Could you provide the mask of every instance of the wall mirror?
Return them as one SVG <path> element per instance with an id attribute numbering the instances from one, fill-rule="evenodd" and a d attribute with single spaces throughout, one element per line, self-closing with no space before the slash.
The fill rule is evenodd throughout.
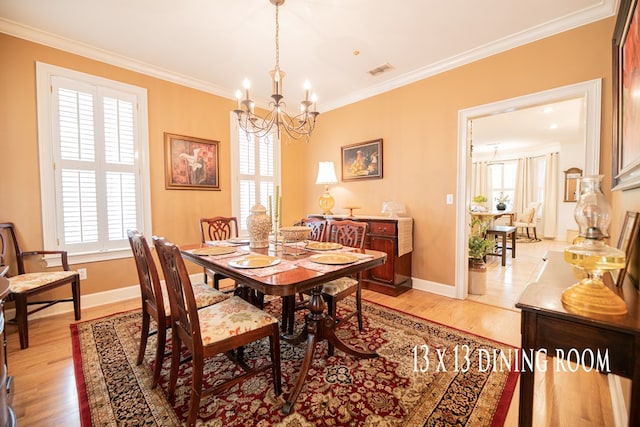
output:
<path id="1" fill-rule="evenodd" d="M 575 168 L 570 168 L 564 171 L 564 202 L 576 202 L 578 198 L 578 193 L 579 189 L 577 188 L 578 180 L 582 175 L 582 169 L 573 167 Z"/>

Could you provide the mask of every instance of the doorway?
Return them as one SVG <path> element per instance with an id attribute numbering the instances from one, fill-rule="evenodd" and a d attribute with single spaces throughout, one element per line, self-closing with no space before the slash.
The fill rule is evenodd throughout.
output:
<path id="1" fill-rule="evenodd" d="M 467 268 L 467 244 L 469 232 L 469 211 L 473 195 L 470 190 L 471 186 L 471 129 L 469 124 L 475 120 L 486 117 L 577 98 L 583 99 L 585 107 L 584 112 L 585 127 L 584 136 L 585 145 L 584 154 L 584 167 L 586 175 L 598 174 L 599 170 L 601 83 L 600 78 L 590 81 L 562 87 L 467 109 L 459 111 L 458 118 L 458 171 L 457 190 L 458 198 L 456 206 L 456 229 L 455 294 L 457 298 L 464 299 L 468 297 Z"/>

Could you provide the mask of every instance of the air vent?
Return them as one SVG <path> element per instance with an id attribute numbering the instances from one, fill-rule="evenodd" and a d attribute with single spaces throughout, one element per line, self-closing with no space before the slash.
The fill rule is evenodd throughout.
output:
<path id="1" fill-rule="evenodd" d="M 395 68 L 391 65 L 392 64 L 386 63 L 382 65 L 381 65 L 370 70 L 368 72 L 370 75 L 375 76 L 391 70 Z"/>

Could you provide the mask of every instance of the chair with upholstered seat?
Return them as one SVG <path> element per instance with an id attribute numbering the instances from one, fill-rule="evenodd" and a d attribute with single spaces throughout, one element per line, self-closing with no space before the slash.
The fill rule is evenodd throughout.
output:
<path id="1" fill-rule="evenodd" d="M 0 265 L 9 265 L 11 256 L 8 250 L 13 247 L 16 266 L 7 276 L 10 282 L 10 291 L 7 301 L 15 301 L 15 318 L 19 334 L 21 350 L 29 347 L 27 316 L 60 302 L 73 302 L 75 319 L 79 321 L 81 317 L 80 296 L 80 280 L 78 272 L 69 270 L 67 251 L 57 250 L 46 250 L 26 251 L 22 250 L 17 239 L 15 227 L 12 223 L 0 223 Z M 49 256 L 55 254 L 63 270 L 52 270 L 36 272 L 26 272 L 25 265 L 25 258 L 35 256 Z M 72 298 L 32 301 L 31 297 L 65 285 L 70 285 Z M 41 305 L 29 312 L 28 305 Z"/>
<path id="2" fill-rule="evenodd" d="M 236 217 L 231 217 L 215 216 L 217 217 L 205 218 L 200 218 L 201 243 L 205 243 L 207 241 L 220 241 L 238 237 L 238 223 Z M 206 269 L 204 269 L 205 279 L 205 283 L 208 282 L 207 277 L 212 276 L 214 289 L 219 289 L 219 281 L 226 278 L 226 276 Z"/>
<path id="3" fill-rule="evenodd" d="M 127 234 L 133 253 L 139 280 L 142 303 L 142 324 L 139 350 L 136 363 L 140 365 L 143 361 L 146 349 L 148 338 L 154 332 L 150 332 L 150 319 L 154 319 L 156 323 L 157 343 L 155 357 L 155 363 L 152 382 L 152 389 L 157 385 L 160 375 L 163 360 L 165 355 L 166 333 L 170 326 L 171 312 L 166 288 L 160 281 L 157 269 L 145 236 L 136 230 L 128 230 Z M 214 289 L 201 282 L 197 282 L 192 284 L 196 301 L 196 305 L 200 308 L 208 306 L 229 298 L 227 294 Z"/>
<path id="4" fill-rule="evenodd" d="M 239 297 L 235 296 L 211 306 L 198 310 L 188 274 L 178 247 L 161 238 L 153 236 L 154 242 L 167 284 L 172 315 L 172 356 L 168 392 L 168 400 L 174 400 L 181 346 L 186 346 L 192 356 L 192 382 L 187 425 L 194 426 L 199 410 L 201 397 L 221 392 L 247 378 L 271 368 L 273 377 L 275 397 L 281 394 L 281 374 L 278 319 L 250 304 Z M 204 360 L 218 354 L 225 354 L 246 372 L 222 383 L 218 382 L 203 391 Z M 260 364 L 251 370 L 243 360 L 243 346 L 269 336 L 271 364 Z"/>
<path id="5" fill-rule="evenodd" d="M 342 323 L 355 315 L 357 319 L 359 331 L 363 329 L 362 313 L 361 290 L 361 272 L 355 277 L 344 277 L 333 280 L 324 284 L 322 290 L 322 295 L 328 306 L 328 312 L 336 321 L 338 325 Z M 326 241 L 338 243 L 344 246 L 357 248 L 362 251 L 364 247 L 368 224 L 365 222 L 360 222 L 348 220 L 342 221 L 331 221 L 328 226 L 326 237 Z M 340 319 L 336 319 L 337 303 L 353 293 L 356 293 L 356 310 L 346 315 Z M 329 344 L 329 355 L 333 355 L 333 346 Z"/>
<path id="6" fill-rule="evenodd" d="M 513 224 L 516 228 L 521 228 L 525 230 L 528 238 L 530 238 L 530 229 L 533 229 L 534 240 L 539 240 L 537 236 L 537 228 L 536 230 L 537 222 L 536 213 L 541 203 L 534 202 L 529 204 L 529 207 L 522 212 L 516 219 Z"/>

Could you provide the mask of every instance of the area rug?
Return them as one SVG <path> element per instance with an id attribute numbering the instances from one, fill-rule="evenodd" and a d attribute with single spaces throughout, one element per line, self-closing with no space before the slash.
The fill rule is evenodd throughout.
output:
<path id="1" fill-rule="evenodd" d="M 295 405 L 295 412 L 287 416 L 281 412 L 283 396 L 275 396 L 269 370 L 230 388 L 222 394 L 201 400 L 198 424 L 209 426 L 498 426 L 503 424 L 518 379 L 515 365 L 503 362 L 514 356 L 515 348 L 368 302 L 363 302 L 364 330 L 359 332 L 355 321 L 345 323 L 338 329 L 340 337 L 354 347 L 376 351 L 381 357 L 360 361 L 339 351 L 327 358 L 326 342 L 320 345 L 303 389 Z M 71 325 L 74 362 L 82 426 L 175 426 L 184 423 L 188 409 L 191 362 L 181 364 L 175 402 L 169 405 L 166 396 L 170 357 L 165 357 L 159 387 L 150 389 L 155 339 L 151 337 L 143 365 L 136 366 L 141 319 L 140 311 L 132 311 Z M 281 342 L 283 392 L 288 393 L 296 379 L 305 349 Z M 238 372 L 225 356 L 208 359 L 205 375 L 209 384 Z M 269 341 L 265 339 L 245 348 L 246 360 L 259 364 L 269 362 Z M 280 313 L 280 301 L 273 301 L 266 310 Z M 350 298 L 340 303 L 341 308 L 353 309 L 354 301 Z"/>

